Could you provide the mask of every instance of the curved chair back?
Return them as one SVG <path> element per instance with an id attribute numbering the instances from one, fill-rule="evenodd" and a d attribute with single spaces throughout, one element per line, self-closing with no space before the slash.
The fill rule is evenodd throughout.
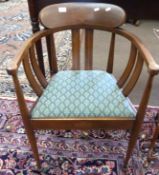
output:
<path id="1" fill-rule="evenodd" d="M 90 3 L 92 4 L 86 3 L 65 3 L 61 4 L 51 5 L 44 8 L 40 13 L 39 17 L 41 24 L 47 28 L 59 28 L 66 27 L 71 28 L 77 26 L 81 27 L 81 28 L 85 27 L 100 28 L 109 28 L 107 29 L 118 27 L 125 23 L 126 16 L 125 11 L 121 8 L 115 5 L 98 3 Z"/>

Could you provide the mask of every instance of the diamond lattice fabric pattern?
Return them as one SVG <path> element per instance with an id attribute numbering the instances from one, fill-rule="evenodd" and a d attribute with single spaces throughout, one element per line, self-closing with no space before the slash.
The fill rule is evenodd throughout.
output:
<path id="1" fill-rule="evenodd" d="M 123 96 L 121 91 L 116 84 L 116 81 L 112 75 L 105 72 L 96 70 L 91 71 L 87 71 L 81 70 L 83 71 L 61 71 L 54 75 L 52 79 L 45 90 L 43 94 L 38 101 L 32 112 L 32 118 L 43 118 L 50 117 L 48 118 L 71 117 L 118 117 L 116 116 L 125 117 L 135 117 L 135 111 L 132 105 L 129 100 Z"/>

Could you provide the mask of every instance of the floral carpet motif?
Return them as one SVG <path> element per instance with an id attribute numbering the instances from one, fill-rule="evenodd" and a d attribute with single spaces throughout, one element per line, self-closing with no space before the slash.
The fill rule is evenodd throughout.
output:
<path id="1" fill-rule="evenodd" d="M 127 172 L 122 172 L 123 162 L 129 137 L 129 133 L 122 130 L 118 131 L 94 130 L 85 131 L 73 130 L 66 131 L 62 130 L 36 131 L 36 134 L 38 142 L 38 147 L 42 164 L 42 170 L 37 170 L 30 146 L 27 139 L 16 100 L 12 99 L 1 99 L 0 100 L 0 175 L 7 174 L 11 175 L 16 174 L 32 174 L 39 174 L 43 175 L 47 174 L 54 175 L 125 175 L 159 175 L 159 156 L 156 155 L 156 159 L 145 168 L 143 165 L 147 155 L 147 149 L 150 143 L 151 138 L 155 128 L 155 116 L 159 109 L 150 107 L 147 110 L 145 121 L 143 125 L 142 131 L 139 137 L 137 145 L 131 158 Z M 27 100 L 28 107 L 32 106 L 33 102 Z M 156 153 L 159 151 L 159 147 L 156 145 Z"/>
<path id="2" fill-rule="evenodd" d="M 14 91 L 12 80 L 10 75 L 9 77 L 6 71 L 7 65 L 10 64 L 11 60 L 18 54 L 18 52 L 23 45 L 24 41 L 28 39 L 32 34 L 32 29 L 28 11 L 27 0 L 12 0 L 1 3 L 0 4 L 0 77 L 1 75 L 0 82 L 0 95 L 11 97 L 9 96 L 15 96 Z M 71 50 L 70 43 L 70 32 L 68 31 L 66 32 L 60 32 L 55 35 L 56 51 L 57 52 L 58 66 L 59 69 L 67 69 L 71 63 L 70 62 L 71 55 L 70 48 Z M 22 87 L 25 91 L 27 96 L 32 96 L 32 91 L 25 80 L 25 77 L 23 73 L 23 69 L 21 67 L 19 74 L 22 83 Z M 47 56 L 45 52 L 44 54 L 44 61 L 48 66 L 47 61 Z M 46 69 L 47 71 L 47 66 Z"/>

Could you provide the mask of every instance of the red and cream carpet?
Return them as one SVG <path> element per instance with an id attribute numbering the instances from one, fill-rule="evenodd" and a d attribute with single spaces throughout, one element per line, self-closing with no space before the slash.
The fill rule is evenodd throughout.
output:
<path id="1" fill-rule="evenodd" d="M 93 130 L 85 131 L 73 130 L 67 131 L 63 130 L 45 131 L 37 131 L 38 145 L 42 166 L 42 170 L 37 169 L 25 132 L 21 119 L 16 99 L 6 99 L 1 98 L 0 101 L 0 175 L 11 175 L 15 174 L 20 175 L 33 175 L 37 174 L 46 175 L 114 175 L 159 175 L 159 155 L 156 154 L 156 158 L 153 162 L 149 163 L 147 167 L 144 167 L 144 161 L 146 160 L 148 148 L 153 133 L 155 128 L 155 117 L 159 108 L 148 107 L 144 124 L 131 160 L 127 172 L 122 172 L 123 160 L 127 148 L 127 144 L 129 137 L 129 133 L 121 130 L 119 131 Z M 34 102 L 27 101 L 28 106 L 31 107 Z M 159 143 L 155 148 L 158 153 L 159 151 Z"/>

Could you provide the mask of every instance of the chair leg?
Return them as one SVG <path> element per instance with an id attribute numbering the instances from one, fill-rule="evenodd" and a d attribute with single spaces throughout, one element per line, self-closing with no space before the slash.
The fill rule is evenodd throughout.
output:
<path id="1" fill-rule="evenodd" d="M 126 156 L 124 163 L 124 168 L 127 168 L 128 162 L 132 153 L 137 141 L 138 137 L 139 129 L 138 128 L 134 128 L 131 132 L 132 132 L 129 142 L 127 151 Z"/>
<path id="2" fill-rule="evenodd" d="M 37 166 L 40 170 L 41 166 L 39 156 L 37 145 L 37 144 L 34 132 L 32 129 L 28 129 L 27 132 L 28 139 L 31 145 L 31 146 L 34 156 L 35 159 L 37 164 Z"/>
<path id="3" fill-rule="evenodd" d="M 159 122 L 158 124 L 155 131 L 154 135 L 151 142 L 150 147 L 148 154 L 148 160 L 149 162 L 152 156 L 153 149 L 158 138 L 159 134 Z"/>

